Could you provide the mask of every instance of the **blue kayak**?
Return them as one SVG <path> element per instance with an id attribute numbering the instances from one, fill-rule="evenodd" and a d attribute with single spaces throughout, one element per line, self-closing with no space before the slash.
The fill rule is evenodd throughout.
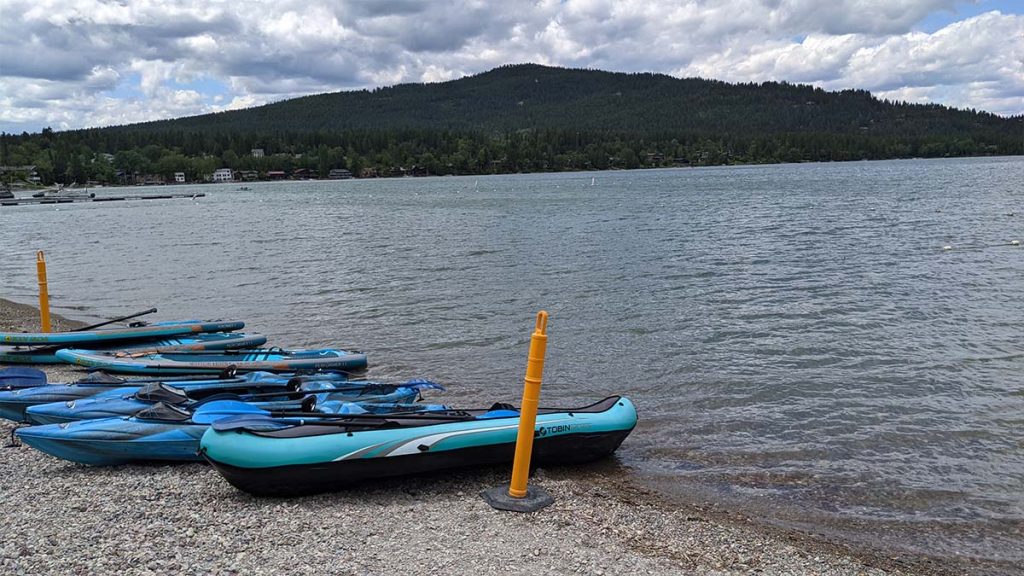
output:
<path id="1" fill-rule="evenodd" d="M 184 408 L 188 408 L 213 397 L 223 398 L 229 395 L 246 402 L 274 402 L 298 398 L 317 393 L 320 406 L 331 406 L 327 402 L 350 402 L 383 404 L 406 403 L 415 401 L 424 390 L 444 390 L 442 386 L 426 380 L 416 379 L 396 385 L 365 381 L 306 381 L 294 386 L 267 386 L 231 384 L 220 384 L 185 388 L 162 382 L 152 383 L 142 388 L 116 394 L 107 394 L 73 401 L 55 402 L 27 407 L 24 419 L 35 424 L 49 424 L 81 420 L 131 416 L 160 402 Z"/>
<path id="2" fill-rule="evenodd" d="M 95 347 L 94 350 L 118 350 L 137 351 L 144 350 L 156 353 L 195 350 L 212 350 L 245 349 L 258 347 L 266 343 L 267 337 L 254 334 L 213 332 L 167 338 L 151 341 L 132 341 L 125 343 L 112 343 Z M 67 346 L 20 346 L 12 348 L 0 348 L 0 363 L 17 364 L 54 364 L 65 363 L 55 354 L 61 349 Z"/>
<path id="3" fill-rule="evenodd" d="M 44 371 L 33 368 L 17 366 L 0 370 L 0 390 L 7 390 L 44 385 L 47 383 L 47 376 Z"/>
<path id="4" fill-rule="evenodd" d="M 0 344 L 9 345 L 71 345 L 92 344 L 116 341 L 124 342 L 142 340 L 153 340 L 199 333 L 236 331 L 245 327 L 244 322 L 190 322 L 166 322 L 145 326 L 71 332 L 37 333 L 0 332 Z"/>
<path id="5" fill-rule="evenodd" d="M 202 438 L 200 452 L 233 486 L 252 494 L 286 496 L 337 490 L 350 484 L 394 476 L 433 472 L 459 467 L 505 464 L 512 462 L 519 423 L 519 412 L 507 405 L 495 405 L 490 409 L 404 415 L 368 415 L 315 419 L 286 416 L 243 415 L 216 420 Z M 637 411 L 628 398 L 613 396 L 589 406 L 570 409 L 539 409 L 536 422 L 531 463 L 541 466 L 587 462 L 613 453 L 637 424 Z"/>
<path id="6" fill-rule="evenodd" d="M 25 421 L 27 407 L 56 402 L 64 403 L 79 401 L 86 398 L 119 397 L 135 394 L 144 386 L 154 382 L 150 379 L 142 381 L 121 379 L 102 375 L 100 377 L 88 378 L 73 384 L 53 384 L 0 391 L 0 417 L 18 422 Z M 200 379 L 174 380 L 172 385 L 184 389 L 222 388 L 226 389 L 243 387 L 256 388 L 266 391 L 287 388 L 292 380 L 297 377 L 303 382 L 318 381 L 343 382 L 347 380 L 347 374 L 335 372 L 323 372 L 298 376 L 287 374 L 275 374 L 263 372 L 253 372 L 239 377 L 222 379 Z"/>
<path id="7" fill-rule="evenodd" d="M 305 370 L 334 370 L 353 371 L 365 369 L 367 365 L 366 355 L 360 352 L 334 349 L 296 350 L 273 349 L 266 349 L 216 352 L 218 351 L 176 352 L 151 354 L 124 352 L 99 352 L 87 350 L 65 349 L 57 352 L 57 356 L 66 362 L 117 373 L 142 374 L 217 374 L 229 369 L 239 372 L 265 371 L 270 372 L 291 372 Z"/>
<path id="8" fill-rule="evenodd" d="M 162 403 L 158 403 L 129 418 L 107 418 L 28 427 L 16 430 L 15 435 L 24 443 L 47 454 L 70 461 L 95 466 L 115 465 L 138 461 L 196 461 L 201 459 L 198 453 L 200 439 L 209 426 L 209 423 L 197 423 L 192 420 L 192 412 L 187 408 Z M 343 403 L 337 408 L 346 412 L 398 412 L 447 410 L 447 406 L 423 404 L 363 404 Z M 306 412 L 308 418 L 316 418 L 325 412 Z"/>

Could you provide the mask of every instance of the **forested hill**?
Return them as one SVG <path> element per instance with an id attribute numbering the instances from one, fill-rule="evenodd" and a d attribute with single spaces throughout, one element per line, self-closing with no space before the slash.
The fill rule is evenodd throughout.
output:
<path id="1" fill-rule="evenodd" d="M 347 168 L 357 176 L 424 174 L 466 174 L 753 163 L 1022 154 L 1024 150 L 1024 117 L 1006 118 L 983 112 L 883 101 L 860 89 L 834 92 L 789 83 L 734 84 L 702 79 L 680 79 L 658 74 L 631 74 L 514 64 L 453 81 L 308 96 L 244 110 L 115 127 L 3 137 L 1 165 L 35 165 L 44 182 L 127 181 L 141 174 L 170 178 L 183 171 L 189 181 L 202 180 L 221 166 L 265 176 L 326 177 L 332 168 Z"/>
<path id="2" fill-rule="evenodd" d="M 702 79 L 679 79 L 659 74 L 631 74 L 516 64 L 458 80 L 432 84 L 408 84 L 368 91 L 341 92 L 304 97 L 251 109 L 129 126 L 121 129 L 153 131 L 307 132 L 323 130 L 398 129 L 476 131 L 495 134 L 522 129 L 546 129 L 662 135 L 669 133 L 748 134 L 774 134 L 788 132 L 855 134 L 862 132 L 900 136 L 996 134 L 1020 136 L 1021 124 L 997 116 L 936 106 L 894 104 L 879 101 L 865 91 L 828 92 L 808 86 L 782 83 L 734 84 Z"/>

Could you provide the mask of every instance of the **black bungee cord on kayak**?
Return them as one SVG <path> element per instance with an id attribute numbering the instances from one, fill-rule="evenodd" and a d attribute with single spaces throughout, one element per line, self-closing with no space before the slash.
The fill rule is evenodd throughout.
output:
<path id="1" fill-rule="evenodd" d="M 11 430 L 8 444 L 4 444 L 4 448 L 17 448 L 22 446 L 22 444 L 18 442 L 15 435 L 16 431 L 22 428 L 29 427 L 28 423 L 17 423 L 13 429 Z"/>

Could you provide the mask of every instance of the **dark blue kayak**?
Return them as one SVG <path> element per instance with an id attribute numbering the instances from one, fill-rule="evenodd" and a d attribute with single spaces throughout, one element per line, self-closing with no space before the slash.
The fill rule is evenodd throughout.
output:
<path id="1" fill-rule="evenodd" d="M 201 459 L 198 454 L 199 440 L 210 424 L 193 422 L 191 410 L 184 407 L 158 403 L 128 418 L 121 417 L 34 426 L 19 429 L 14 433 L 24 443 L 47 454 L 70 461 L 95 466 L 115 465 L 138 461 L 196 461 Z M 378 404 L 344 403 L 338 408 L 348 413 L 380 413 L 447 410 L 447 406 L 424 404 Z M 311 419 L 323 413 L 313 410 L 306 412 Z"/>
<path id="2" fill-rule="evenodd" d="M 44 385 L 47 383 L 47 376 L 44 371 L 33 368 L 16 366 L 3 369 L 0 369 L 0 390 L 9 390 L 17 388 L 23 388 Z"/>
<path id="3" fill-rule="evenodd" d="M 55 402 L 27 407 L 24 419 L 35 424 L 49 424 L 81 420 L 131 416 L 160 402 L 184 408 L 188 408 L 213 397 L 223 398 L 229 395 L 246 402 L 282 402 L 316 393 L 320 407 L 329 407 L 338 402 L 351 402 L 381 404 L 407 403 L 415 401 L 424 390 L 445 390 L 442 386 L 426 380 L 417 379 L 394 385 L 367 381 L 337 381 L 315 380 L 299 383 L 295 386 L 272 386 L 249 384 L 219 384 L 185 388 L 162 382 L 150 384 L 140 389 L 114 394 L 107 394 L 73 401 Z"/>
<path id="4" fill-rule="evenodd" d="M 0 332 L 0 344 L 9 345 L 87 345 L 115 341 L 124 342 L 142 340 L 153 340 L 199 333 L 235 331 L 244 328 L 244 322 L 227 321 L 223 322 L 193 322 L 167 322 L 145 326 L 71 332 L 37 333 Z"/>
<path id="5" fill-rule="evenodd" d="M 0 417 L 19 422 L 24 421 L 27 407 L 56 402 L 63 403 L 73 402 L 92 397 L 121 397 L 134 394 L 144 386 L 153 383 L 153 380 L 139 381 L 121 379 L 104 375 L 103 377 L 88 379 L 72 384 L 52 384 L 0 391 Z M 199 379 L 175 380 L 171 383 L 176 387 L 187 390 L 194 388 L 221 388 L 226 389 L 244 387 L 265 389 L 269 392 L 275 389 L 286 389 L 291 381 L 298 377 L 301 382 L 316 381 L 343 382 L 347 380 L 347 374 L 335 372 L 325 372 L 301 375 L 255 372 L 232 378 L 220 379 Z"/>
<path id="6" fill-rule="evenodd" d="M 122 350 L 136 352 L 144 350 L 156 353 L 195 350 L 218 350 L 255 348 L 265 344 L 267 340 L 265 336 L 253 334 L 216 332 L 217 333 L 201 333 L 149 341 L 132 341 L 99 346 L 92 348 L 99 351 L 113 351 Z M 12 348 L 0 347 L 0 363 L 17 364 L 56 364 L 65 363 L 55 354 L 66 346 L 56 346 L 20 346 Z"/>
<path id="7" fill-rule="evenodd" d="M 230 368 L 240 373 L 256 371 L 279 372 L 291 372 L 303 370 L 336 370 L 353 371 L 365 369 L 367 365 L 366 355 L 360 352 L 335 349 L 289 350 L 272 348 L 255 350 L 218 352 L 214 351 L 188 353 L 176 352 L 153 354 L 135 354 L 128 352 L 97 352 L 88 350 L 66 349 L 57 352 L 57 356 L 66 362 L 117 373 L 136 374 L 217 374 Z"/>

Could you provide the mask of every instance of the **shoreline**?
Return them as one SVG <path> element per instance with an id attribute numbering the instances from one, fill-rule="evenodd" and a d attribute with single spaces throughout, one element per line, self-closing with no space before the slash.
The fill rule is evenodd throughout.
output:
<path id="1" fill-rule="evenodd" d="M 295 499 L 254 498 L 235 490 L 204 464 L 146 465 L 92 468 L 62 461 L 23 447 L 0 450 L 0 475 L 7 485 L 0 493 L 6 536 L 0 544 L 0 568 L 11 574 L 134 571 L 193 573 L 236 571 L 247 573 L 323 573 L 324 566 L 345 573 L 385 574 L 400 571 L 411 574 L 459 573 L 604 574 L 673 574 L 693 572 L 723 574 L 956 574 L 993 569 L 982 565 L 910 556 L 899 557 L 756 521 L 737 510 L 685 502 L 629 478 L 612 460 L 579 467 L 540 470 L 530 481 L 553 494 L 556 504 L 538 513 L 523 515 L 492 510 L 477 494 L 483 489 L 507 484 L 509 471 L 499 468 L 384 481 L 331 494 Z M 38 325 L 38 309 L 0 298 L 0 330 L 36 330 Z M 69 366 L 44 367 L 52 381 L 74 380 L 82 373 Z M 53 314 L 54 329 L 85 325 Z M 14 424 L 0 423 L 0 435 L 10 437 Z M 90 534 L 93 538 L 67 538 L 68 533 Z"/>
<path id="2" fill-rule="evenodd" d="M 543 174 L 599 174 L 613 172 L 635 172 L 659 170 L 682 170 L 716 168 L 754 167 L 796 165 L 813 165 L 876 162 L 977 159 L 1012 158 L 1019 156 L 1012 154 L 980 154 L 946 157 L 900 157 L 864 159 L 817 160 L 787 162 L 732 162 L 716 164 L 683 164 L 667 166 L 644 166 L 636 168 L 619 167 L 602 169 L 593 168 L 574 170 L 543 170 L 523 172 L 490 172 L 484 173 L 405 175 L 338 178 L 295 178 L 246 180 L 242 179 L 221 182 L 196 180 L 184 182 L 172 182 L 140 184 L 117 183 L 75 184 L 65 185 L 66 190 L 85 190 L 135 188 L 152 188 L 186 186 L 225 185 L 225 184 L 246 186 L 250 184 L 308 182 L 366 181 L 412 178 L 476 178 L 494 176 L 532 175 Z M 41 184 L 33 187 L 27 186 L 13 187 L 20 192 L 46 190 L 58 184 L 54 183 L 47 185 Z"/>

